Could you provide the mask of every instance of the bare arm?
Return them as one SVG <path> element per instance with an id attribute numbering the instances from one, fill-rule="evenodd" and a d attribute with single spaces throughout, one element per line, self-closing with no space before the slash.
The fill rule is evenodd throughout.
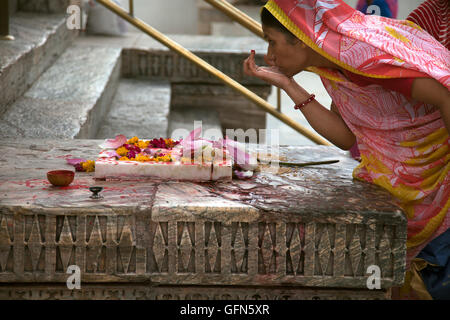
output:
<path id="1" fill-rule="evenodd" d="M 329 110 L 316 101 L 313 101 L 301 109 L 301 111 L 314 130 L 338 147 L 345 150 L 350 149 L 354 144 L 356 140 L 354 135 L 347 126 L 339 114 Z M 278 70 L 275 66 L 263 67 L 257 66 L 254 61 L 254 52 L 244 61 L 244 72 L 248 75 L 257 77 L 284 90 L 288 94 L 295 104 L 299 104 L 305 101 L 309 97 L 309 93 L 305 90 L 291 78 L 287 77 Z M 266 60 L 269 64 L 271 63 Z"/>
<path id="2" fill-rule="evenodd" d="M 350 130 L 340 115 L 333 111 L 326 108 L 317 101 L 313 101 L 301 109 L 301 111 L 310 124 L 316 131 L 338 147 L 345 150 L 349 150 L 353 146 L 356 141 L 356 137 Z M 303 103 L 310 95 L 302 87 L 292 80 L 292 83 L 284 89 L 286 92 L 296 104 Z"/>
<path id="3" fill-rule="evenodd" d="M 413 82 L 411 94 L 412 98 L 419 101 L 433 105 L 439 108 L 442 118 L 449 134 L 450 134 L 450 91 L 444 86 L 435 79 L 427 78 L 416 78 Z"/>

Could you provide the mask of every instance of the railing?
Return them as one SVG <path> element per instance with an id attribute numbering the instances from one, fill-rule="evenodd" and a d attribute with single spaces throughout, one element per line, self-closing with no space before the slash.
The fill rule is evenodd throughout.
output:
<path id="1" fill-rule="evenodd" d="M 264 34 L 263 33 L 261 24 L 256 21 L 247 15 L 243 12 L 232 5 L 228 2 L 223 0 L 203 0 L 208 3 L 217 9 L 221 11 L 231 19 L 237 22 L 252 32 L 259 37 L 264 38 Z"/>
<path id="2" fill-rule="evenodd" d="M 9 0 L 0 0 L 0 40 L 14 40 L 14 36 L 10 35 L 9 24 Z"/>
<path id="3" fill-rule="evenodd" d="M 324 145 L 330 145 L 330 143 L 310 130 L 302 126 L 295 121 L 283 114 L 266 101 L 257 95 L 223 73 L 180 45 L 155 29 L 134 16 L 115 3 L 108 0 L 97 0 L 97 2 L 101 4 L 137 28 L 177 53 L 186 58 L 204 70 L 220 80 L 225 84 L 238 92 L 253 102 L 265 111 L 269 113 L 304 136 L 317 144 Z M 130 4 L 130 8 L 132 8 L 133 4 Z"/>

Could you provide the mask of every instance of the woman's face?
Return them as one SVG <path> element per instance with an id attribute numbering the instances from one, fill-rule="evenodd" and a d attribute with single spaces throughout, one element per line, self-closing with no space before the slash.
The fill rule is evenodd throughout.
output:
<path id="1" fill-rule="evenodd" d="M 309 48 L 298 39 L 289 39 L 288 36 L 274 28 L 262 26 L 265 37 L 269 44 L 267 54 L 267 61 L 270 65 L 278 67 L 281 72 L 287 76 L 291 77 L 300 72 L 309 66 L 310 51 Z"/>

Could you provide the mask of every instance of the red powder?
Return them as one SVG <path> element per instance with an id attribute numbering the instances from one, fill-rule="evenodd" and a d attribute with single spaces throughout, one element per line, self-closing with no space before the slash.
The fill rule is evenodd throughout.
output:
<path id="1" fill-rule="evenodd" d="M 86 185 L 70 185 L 65 187 L 60 187 L 57 189 L 64 190 L 70 190 L 77 189 L 75 190 L 82 189 L 87 189 L 90 187 Z"/>

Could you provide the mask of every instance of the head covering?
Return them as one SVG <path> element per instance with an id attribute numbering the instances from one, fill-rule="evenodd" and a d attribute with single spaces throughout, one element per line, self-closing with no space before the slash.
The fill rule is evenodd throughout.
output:
<path id="1" fill-rule="evenodd" d="M 442 50 L 443 46 L 429 34 L 410 21 L 391 19 L 374 15 L 365 15 L 351 7 L 341 0 L 269 0 L 265 6 L 277 20 L 281 22 L 287 29 L 315 51 L 347 70 L 360 75 L 377 78 L 432 77 L 450 88 L 450 51 Z"/>
<path id="2" fill-rule="evenodd" d="M 398 92 L 390 91 L 377 84 L 361 87 L 349 80 L 344 74 L 332 69 L 312 67 L 308 69 L 319 74 L 326 89 L 346 124 L 355 135 L 361 154 L 361 162 L 353 172 L 354 178 L 370 182 L 383 187 L 396 197 L 408 218 L 407 265 L 425 245 L 450 227 L 450 139 L 438 108 L 409 98 Z M 373 15 L 365 15 L 340 0 L 269 0 L 265 6 L 287 29 L 315 51 L 347 71 L 373 78 L 406 78 L 427 77 L 435 79 L 448 88 L 450 87 L 450 52 L 434 38 L 412 22 L 391 19 Z"/>

